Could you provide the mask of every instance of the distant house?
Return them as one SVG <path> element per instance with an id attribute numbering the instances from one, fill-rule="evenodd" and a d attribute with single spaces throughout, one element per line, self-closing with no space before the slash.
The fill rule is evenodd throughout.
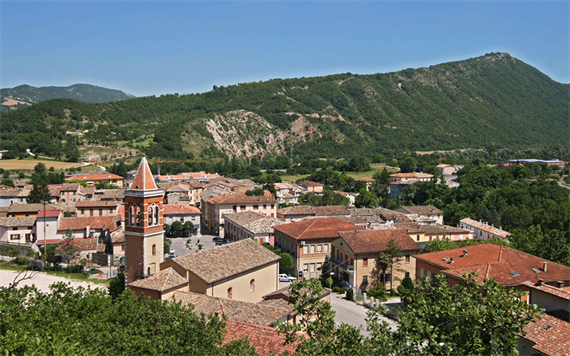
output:
<path id="1" fill-rule="evenodd" d="M 295 265 L 295 271 L 302 271 L 303 277 L 308 279 L 319 278 L 322 272 L 322 267 L 327 260 L 331 255 L 331 245 L 334 240 L 338 239 L 338 231 L 354 231 L 360 229 L 356 225 L 333 218 L 315 218 L 292 223 L 274 226 L 275 234 L 275 246 L 292 255 Z"/>
<path id="2" fill-rule="evenodd" d="M 278 218 L 284 221 L 291 221 L 295 219 L 309 218 L 326 217 L 341 217 L 339 216 L 349 217 L 350 213 L 349 209 L 345 206 L 341 205 L 325 206 L 298 205 L 290 207 L 282 208 L 277 211 L 277 218 Z"/>
<path id="3" fill-rule="evenodd" d="M 200 228 L 200 217 L 201 211 L 197 208 L 188 204 L 164 204 L 164 223 L 170 225 L 175 221 L 179 221 L 183 224 L 190 221 L 193 225 L 196 232 L 198 232 Z"/>
<path id="4" fill-rule="evenodd" d="M 77 183 L 63 183 L 59 190 L 59 203 L 75 203 L 82 200 L 81 191 L 81 184 Z"/>
<path id="5" fill-rule="evenodd" d="M 118 208 L 119 204 L 115 201 L 98 200 L 100 201 L 81 201 L 76 204 L 77 214 L 78 217 L 91 217 L 110 216 L 114 216 L 118 214 Z"/>
<path id="6" fill-rule="evenodd" d="M 308 192 L 312 192 L 318 195 L 323 193 L 324 185 L 321 183 L 319 183 L 311 181 L 302 181 L 297 183 L 297 184 L 303 188 Z"/>
<path id="7" fill-rule="evenodd" d="M 468 218 L 461 220 L 459 226 L 460 228 L 469 230 L 473 231 L 475 239 L 481 240 L 485 240 L 493 238 L 506 239 L 512 234 L 504 230 L 500 227 L 498 228 L 485 222 L 475 220 Z"/>
<path id="8" fill-rule="evenodd" d="M 274 218 L 270 218 L 262 214 L 251 211 L 247 211 L 245 212 L 230 214 L 225 214 L 225 226 L 224 231 L 226 239 L 237 241 L 250 238 L 260 243 L 268 243 L 274 246 L 274 231 L 273 226 L 282 224 L 282 222 Z"/>
<path id="9" fill-rule="evenodd" d="M 448 239 L 455 242 L 474 238 L 473 232 L 468 230 L 450 226 L 438 224 L 421 224 L 413 222 L 415 223 L 393 224 L 393 228 L 403 229 L 409 236 L 423 248 L 430 242 L 434 240 L 439 240 Z"/>
<path id="10" fill-rule="evenodd" d="M 81 180 L 92 186 L 98 183 L 113 184 L 122 189 L 125 178 L 115 174 L 107 173 L 100 173 L 98 174 L 84 174 L 74 175 L 64 179 L 65 182 L 68 182 L 72 180 Z"/>
<path id="11" fill-rule="evenodd" d="M 22 189 L 6 188 L 4 189 L 0 189 L 0 207 L 8 207 L 14 204 L 26 204 L 27 200 L 30 190 L 28 189 Z"/>
<path id="12" fill-rule="evenodd" d="M 40 211 L 47 210 L 52 210 L 56 209 L 56 206 L 52 204 L 46 204 L 45 208 L 44 205 L 40 203 L 35 203 L 33 204 L 12 204 L 9 208 L 7 213 L 9 217 L 18 217 L 37 216 Z"/>
<path id="13" fill-rule="evenodd" d="M 269 191 L 264 191 L 264 195 L 249 195 L 241 192 L 229 193 L 217 196 L 207 200 L 202 197 L 202 227 L 213 232 L 213 233 L 223 235 L 224 223 L 224 215 L 240 212 L 251 211 L 257 212 L 270 217 L 275 217 L 277 210 L 277 201 Z"/>
<path id="14" fill-rule="evenodd" d="M 388 249 L 388 244 L 392 238 L 400 247 L 403 255 L 401 260 L 394 265 L 394 287 L 398 286 L 405 276 L 415 279 L 415 261 L 411 257 L 419 253 L 420 247 L 403 230 L 361 230 L 359 231 L 339 231 L 339 238 L 332 243 L 332 253 L 330 261 L 335 274 L 353 286 L 365 290 L 383 281 L 381 271 L 376 264 L 379 253 Z M 386 282 L 391 278 L 387 275 Z"/>
<path id="15" fill-rule="evenodd" d="M 35 229 L 36 217 L 34 216 L 30 216 L 28 217 L 4 217 L 0 218 L 0 245 L 6 245 L 30 247 L 33 242 L 35 242 L 35 235 L 36 227 Z"/>
<path id="16" fill-rule="evenodd" d="M 366 177 L 361 178 L 357 179 L 354 181 L 361 182 L 365 183 L 367 190 L 370 190 L 370 188 L 375 182 L 376 184 L 376 180 L 372 178 Z"/>
<path id="17" fill-rule="evenodd" d="M 405 214 L 411 214 L 416 215 L 422 217 L 428 217 L 432 221 L 437 224 L 443 224 L 443 218 L 444 216 L 443 211 L 431 205 L 425 206 L 403 206 L 395 211 L 401 212 Z"/>

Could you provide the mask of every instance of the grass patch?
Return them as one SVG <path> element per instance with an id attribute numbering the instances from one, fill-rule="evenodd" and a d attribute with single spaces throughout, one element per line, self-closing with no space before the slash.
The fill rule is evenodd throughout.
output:
<path id="1" fill-rule="evenodd" d="M 82 165 L 79 163 L 65 162 L 59 161 L 45 160 L 23 159 L 25 160 L 11 159 L 9 160 L 0 160 L 0 168 L 7 170 L 33 170 L 36 165 L 41 162 L 45 164 L 46 168 L 54 167 L 54 169 L 62 169 L 74 167 Z"/>
<path id="2" fill-rule="evenodd" d="M 93 283 L 109 287 L 109 280 L 89 279 L 85 273 L 73 273 L 50 271 L 43 271 L 39 273 L 45 274 L 49 276 L 60 277 L 69 279 L 75 281 L 80 281 Z M 19 272 L 27 268 L 24 266 L 18 265 L 10 261 L 0 261 L 0 269 L 6 270 L 10 270 Z"/>

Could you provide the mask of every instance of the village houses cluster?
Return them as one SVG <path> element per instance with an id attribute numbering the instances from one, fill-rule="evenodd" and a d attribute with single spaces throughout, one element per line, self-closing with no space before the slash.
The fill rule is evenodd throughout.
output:
<path id="1" fill-rule="evenodd" d="M 438 252 L 419 254 L 419 250 L 435 239 L 466 240 L 508 239 L 511 233 L 481 221 L 462 219 L 458 227 L 443 224 L 443 212 L 432 206 L 404 206 L 397 210 L 356 208 L 343 206 L 297 206 L 299 195 L 309 193 L 323 194 L 323 185 L 312 181 L 275 184 L 276 196 L 267 191 L 259 193 L 261 186 L 250 180 L 237 180 L 203 172 L 153 176 L 144 157 L 137 170 L 124 177 L 106 173 L 69 176 L 63 184 L 49 186 L 52 199 L 44 204 L 25 204 L 30 187 L 22 185 L 15 189 L 0 187 L 0 245 L 41 251 L 44 244 L 60 244 L 70 231 L 82 256 L 98 266 L 123 265 L 127 287 L 137 293 L 163 300 L 174 300 L 193 305 L 196 313 L 223 315 L 228 319 L 228 338 L 249 335 L 254 346 L 271 344 L 274 352 L 294 351 L 291 345 L 283 346 L 283 338 L 274 327 L 277 321 L 297 323 L 300 317 L 289 303 L 289 287 L 280 288 L 278 274 L 280 256 L 261 244 L 267 244 L 291 255 L 294 266 L 290 272 L 294 278 L 314 279 L 333 275 L 351 288 L 364 292 L 381 281 L 391 281 L 395 289 L 404 278 L 421 279 L 443 273 L 451 284 L 458 283 L 464 273 L 477 272 L 480 278 L 492 278 L 509 287 L 524 291 L 526 301 L 543 306 L 547 314 L 527 327 L 527 335 L 519 340 L 519 351 L 524 354 L 558 355 L 556 347 L 570 347 L 570 324 L 561 316 L 570 314 L 570 268 L 503 246 L 484 244 Z M 171 258 L 164 248 L 164 224 L 171 225 L 176 221 L 193 226 L 194 233 L 216 235 L 224 239 L 222 245 Z M 392 270 L 393 276 L 386 275 L 377 264 L 378 255 L 389 248 L 390 243 L 398 244 L 403 254 Z M 398 173 L 391 176 L 391 194 L 397 194 L 402 186 L 418 181 L 434 179 L 431 175 L 420 173 Z M 97 182 L 115 184 L 119 189 L 94 189 Z M 330 290 L 320 296 L 328 302 Z M 371 178 L 363 178 L 365 184 L 374 183 Z M 70 181 L 83 180 L 86 185 Z M 280 208 L 285 203 L 292 206 Z"/>

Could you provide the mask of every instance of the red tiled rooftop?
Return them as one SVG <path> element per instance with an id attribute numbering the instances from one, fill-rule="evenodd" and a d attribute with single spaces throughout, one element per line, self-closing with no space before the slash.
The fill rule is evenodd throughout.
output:
<path id="1" fill-rule="evenodd" d="M 570 268 L 551 261 L 503 246 L 488 243 L 483 244 L 413 256 L 418 260 L 435 265 L 443 269 L 443 273 L 458 278 L 463 274 L 474 272 L 478 274 L 477 280 L 481 281 L 485 278 L 493 278 L 503 285 L 517 285 L 527 281 L 537 282 L 539 280 L 551 281 L 562 280 L 570 280 Z M 453 264 L 442 259 L 446 257 L 453 258 Z M 547 272 L 543 271 L 544 262 L 547 262 Z M 467 256 L 462 258 L 463 250 L 467 250 Z M 516 272 L 517 277 L 510 272 Z M 538 273 L 532 269 L 537 269 Z"/>
<path id="2" fill-rule="evenodd" d="M 533 349 L 550 356 L 557 356 L 570 355 L 570 323 L 546 314 L 542 314 L 540 320 L 536 319 L 527 325 L 524 330 L 525 334 L 524 338 L 534 343 Z"/>
<path id="3" fill-rule="evenodd" d="M 105 173 L 103 174 L 96 174 L 74 175 L 70 177 L 64 179 L 64 181 L 79 180 L 87 181 L 108 180 L 121 180 L 125 178 L 118 175 L 109 173 Z"/>
<path id="4" fill-rule="evenodd" d="M 416 174 L 414 173 L 394 173 L 396 174 L 391 174 L 390 177 L 399 178 L 415 178 L 416 176 Z"/>
<path id="5" fill-rule="evenodd" d="M 90 226 L 90 229 L 104 230 L 106 229 L 113 230 L 117 228 L 117 222 L 119 218 L 118 216 L 103 216 L 101 217 L 65 217 L 61 219 L 59 224 L 58 231 L 66 231 L 67 229 L 76 230 L 82 230 L 89 226 Z"/>
<path id="6" fill-rule="evenodd" d="M 292 238 L 301 240 L 302 239 L 329 238 L 334 238 L 338 237 L 338 231 L 355 231 L 363 228 L 356 225 L 333 218 L 316 218 L 287 224 L 274 226 L 274 230 L 282 233 Z"/>
<path id="7" fill-rule="evenodd" d="M 356 181 L 360 181 L 368 183 L 372 183 L 376 182 L 376 180 L 372 178 L 367 177 L 363 177 L 363 178 L 356 179 Z"/>
<path id="8" fill-rule="evenodd" d="M 188 204 L 165 204 L 164 207 L 164 215 L 180 215 L 199 214 L 201 213 L 199 209 L 195 207 Z"/>
<path id="9" fill-rule="evenodd" d="M 402 250 L 420 250 L 420 246 L 415 242 L 402 230 L 395 229 L 393 230 L 372 230 L 350 231 L 340 232 L 338 233 L 341 237 L 355 254 L 362 253 L 380 252 L 386 250 L 391 239 L 393 239 L 400 246 Z"/>
<path id="10" fill-rule="evenodd" d="M 527 281 L 522 283 L 523 284 L 530 288 L 538 290 L 555 296 L 570 301 L 570 291 L 559 288 L 546 284 L 538 284 Z"/>
<path id="11" fill-rule="evenodd" d="M 46 210 L 45 212 L 45 216 L 48 217 L 56 217 L 60 215 L 61 211 L 59 210 Z M 44 211 L 42 210 L 40 210 L 37 215 L 38 218 L 44 217 Z"/>
<path id="12" fill-rule="evenodd" d="M 207 201 L 212 204 L 240 204 L 265 203 L 274 204 L 277 202 L 273 196 L 269 191 L 264 191 L 264 194 L 260 196 L 253 195 L 249 196 L 242 192 L 230 193 L 218 196 Z"/>
<path id="13" fill-rule="evenodd" d="M 298 343 L 285 344 L 285 336 L 279 333 L 277 329 L 270 327 L 243 322 L 227 320 L 226 323 L 226 328 L 227 332 L 224 336 L 224 344 L 236 339 L 247 338 L 256 351 L 261 356 L 278 355 L 286 353 L 293 354 L 295 351 Z"/>

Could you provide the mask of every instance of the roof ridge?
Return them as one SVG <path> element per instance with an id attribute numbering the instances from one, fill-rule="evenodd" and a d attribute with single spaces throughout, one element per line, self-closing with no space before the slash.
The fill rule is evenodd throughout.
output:
<path id="1" fill-rule="evenodd" d="M 312 220 L 311 224 L 309 224 L 307 228 L 305 230 L 304 229 L 302 233 L 298 235 L 300 239 L 304 233 L 315 224 L 317 220 L 321 220 L 318 218 L 314 219 L 310 219 Z"/>
<path id="2" fill-rule="evenodd" d="M 225 311 L 223 303 L 222 298 L 217 298 L 216 296 L 216 300 L 217 299 L 221 309 L 222 315 L 225 315 L 226 314 Z"/>

